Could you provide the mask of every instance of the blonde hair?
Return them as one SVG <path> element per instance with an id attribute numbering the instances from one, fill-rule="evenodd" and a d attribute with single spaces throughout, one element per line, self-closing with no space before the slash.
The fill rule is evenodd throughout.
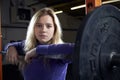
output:
<path id="1" fill-rule="evenodd" d="M 24 49 L 26 52 L 36 47 L 37 43 L 37 40 L 34 33 L 34 27 L 36 23 L 39 19 L 40 17 L 46 15 L 50 15 L 53 19 L 54 24 L 55 28 L 54 35 L 50 42 L 52 42 L 49 44 L 54 44 L 63 43 L 62 38 L 62 31 L 60 23 L 57 16 L 51 8 L 45 8 L 41 9 L 34 14 L 30 22 L 28 27 L 27 32 L 25 43 L 25 45 Z"/>

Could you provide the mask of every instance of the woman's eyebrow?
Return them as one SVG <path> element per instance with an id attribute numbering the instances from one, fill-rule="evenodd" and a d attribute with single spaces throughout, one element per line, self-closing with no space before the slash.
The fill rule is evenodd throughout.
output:
<path id="1" fill-rule="evenodd" d="M 42 24 L 40 23 L 35 23 L 38 24 Z"/>
<path id="2" fill-rule="evenodd" d="M 48 23 L 50 22 L 46 23 L 48 25 L 53 25 L 53 23 Z"/>

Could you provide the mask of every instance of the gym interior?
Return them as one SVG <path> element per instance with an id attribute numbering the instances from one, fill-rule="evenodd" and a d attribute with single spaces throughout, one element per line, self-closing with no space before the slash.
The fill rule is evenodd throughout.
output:
<path id="1" fill-rule="evenodd" d="M 15 66 L 11 64 L 7 64 L 4 58 L 5 56 L 4 49 L 7 44 L 13 42 L 18 42 L 25 39 L 27 28 L 30 20 L 33 14 L 38 10 L 45 7 L 49 7 L 54 9 L 60 21 L 62 27 L 63 33 L 63 41 L 64 41 L 68 43 L 76 43 L 77 46 L 77 42 L 78 36 L 85 34 L 79 33 L 79 31 L 80 27 L 87 26 L 85 22 L 86 21 L 87 23 L 86 16 L 89 15 L 93 10 L 93 14 L 95 9 L 104 5 L 111 5 L 117 8 L 118 11 L 120 11 L 120 0 L 1 0 L 0 9 L 1 13 L 0 14 L 1 19 L 0 20 L 1 25 L 0 30 L 0 51 L 1 49 L 0 56 L 0 80 L 24 80 L 22 75 L 17 66 Z M 108 75 L 110 76 L 114 76 L 114 79 L 104 78 L 106 76 L 108 77 L 107 73 L 108 72 L 103 69 L 104 70 L 99 73 L 103 73 L 105 75 L 101 77 L 103 78 L 98 78 L 102 76 L 93 77 L 92 75 L 88 78 L 89 74 L 91 74 L 88 70 L 88 76 L 85 74 L 83 74 L 84 78 L 78 75 L 82 73 L 81 67 L 82 69 L 82 66 L 87 66 L 88 64 L 85 65 L 83 60 L 83 65 L 78 68 L 79 65 L 82 65 L 78 63 L 77 65 L 73 63 L 69 64 L 67 71 L 66 80 L 120 80 L 120 78 L 119 76 L 115 76 L 115 74 L 120 74 L 120 67 L 117 71 L 117 73 L 112 73 Z M 115 60 L 114 58 L 113 63 L 114 61 L 120 64 L 120 60 L 118 60 L 118 55 L 115 55 Z M 119 18 L 118 25 L 120 28 L 120 17 L 117 18 Z M 93 75 L 94 75 L 98 74 L 96 73 L 93 68 Z M 75 59 L 77 63 L 79 60 L 79 56 L 77 59 Z M 109 8 L 105 10 L 109 10 L 113 8 Z M 91 62 L 91 64 L 94 64 L 94 62 Z M 80 54 L 78 53 L 76 56 L 77 56 Z M 77 69 L 77 70 L 74 71 L 74 69 Z M 76 67 L 74 68 L 74 66 L 78 66 Z M 80 79 L 77 77 L 81 77 Z M 94 33 L 93 35 L 90 36 L 94 36 Z M 108 73 L 110 73 L 109 70 Z M 92 16 L 95 17 L 97 16 Z M 84 25 L 83 23 L 84 21 Z"/>

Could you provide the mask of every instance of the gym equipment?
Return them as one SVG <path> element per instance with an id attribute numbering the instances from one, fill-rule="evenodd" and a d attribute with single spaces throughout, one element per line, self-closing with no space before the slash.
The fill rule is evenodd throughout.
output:
<path id="1" fill-rule="evenodd" d="M 120 42 L 120 13 L 119 9 L 111 5 L 103 5 L 101 6 L 88 14 L 85 18 L 83 22 L 78 31 L 78 32 L 75 44 L 75 54 L 73 54 L 73 70 L 74 80 L 120 80 Z M 84 30 L 82 29 L 83 27 L 84 29 Z"/>
<path id="2" fill-rule="evenodd" d="M 86 7 L 85 8 L 86 12 L 85 10 L 86 14 L 87 14 L 93 10 L 97 7 L 98 7 L 102 5 L 102 0 L 85 0 Z"/>
<path id="3" fill-rule="evenodd" d="M 0 54 L 0 80 L 2 80 L 2 54 Z M 2 38 L 1 29 L 1 25 L 0 27 L 0 52 L 2 49 Z M 0 18 L 1 18 L 1 14 L 0 13 Z M 0 20 L 0 25 L 1 23 L 1 19 Z M 0 10 L 1 12 L 1 8 L 0 6 Z M 1 1 L 0 0 L 0 2 L 1 2 Z"/>

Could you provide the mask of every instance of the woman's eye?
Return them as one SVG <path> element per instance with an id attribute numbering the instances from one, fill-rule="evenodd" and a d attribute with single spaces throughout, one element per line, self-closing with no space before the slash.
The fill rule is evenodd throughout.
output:
<path id="1" fill-rule="evenodd" d="M 42 27 L 42 25 L 36 25 L 36 27 Z"/>
<path id="2" fill-rule="evenodd" d="M 51 25 L 47 25 L 47 28 L 51 28 L 53 26 Z"/>

